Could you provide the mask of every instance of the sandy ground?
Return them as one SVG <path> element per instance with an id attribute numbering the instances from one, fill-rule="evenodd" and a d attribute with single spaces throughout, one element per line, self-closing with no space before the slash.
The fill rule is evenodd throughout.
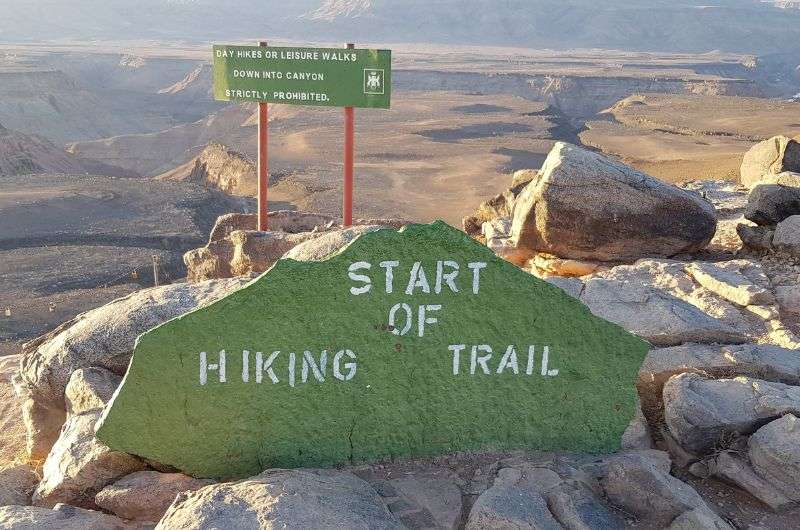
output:
<path id="1" fill-rule="evenodd" d="M 405 93 L 397 98 L 390 111 L 368 110 L 357 112 L 355 214 L 362 217 L 396 216 L 418 221 L 429 221 L 440 218 L 459 227 L 462 218 L 488 197 L 505 189 L 509 183 L 509 173 L 516 169 L 539 166 L 553 144 L 552 131 L 556 126 L 552 117 L 539 114 L 546 106 L 511 96 L 473 96 L 444 92 L 431 93 Z M 317 109 L 302 109 L 293 118 L 277 123 L 270 154 L 278 167 L 294 171 L 276 185 L 273 198 L 295 203 L 302 209 L 338 213 L 341 199 L 342 136 L 340 112 Z"/>
<path id="2" fill-rule="evenodd" d="M 580 134 L 581 140 L 586 144 L 619 157 L 628 164 L 666 181 L 673 182 L 701 179 L 720 179 L 737 180 L 743 155 L 755 143 L 775 135 L 784 134 L 792 137 L 800 133 L 800 104 L 773 100 L 716 96 L 681 96 L 657 94 L 648 94 L 627 98 L 587 124 L 587 130 Z"/>

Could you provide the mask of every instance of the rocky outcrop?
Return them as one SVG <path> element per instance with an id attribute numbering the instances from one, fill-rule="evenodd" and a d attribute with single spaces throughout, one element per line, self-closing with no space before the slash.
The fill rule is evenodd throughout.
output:
<path id="1" fill-rule="evenodd" d="M 272 470 L 240 482 L 212 485 L 193 492 L 179 495 L 156 528 L 162 530 L 226 528 L 279 528 L 303 530 L 309 528 L 394 529 L 400 530 L 405 528 L 389 511 L 369 484 L 350 473 L 328 470 Z"/>
<path id="2" fill-rule="evenodd" d="M 472 509 L 465 530 L 487 530 L 501 528 L 526 528 L 546 530 L 562 530 L 563 528 L 555 519 L 549 510 L 545 499 L 533 488 L 501 483 L 495 485 L 480 496 L 476 501 Z"/>
<path id="3" fill-rule="evenodd" d="M 511 238 L 518 249 L 528 250 L 532 255 L 540 250 L 566 258 L 608 261 L 629 261 L 648 256 L 668 256 L 700 250 L 710 242 L 716 231 L 717 217 L 713 206 L 695 194 L 664 183 L 601 155 L 558 141 L 547 158 L 536 181 L 526 187 L 515 201 Z"/>
<path id="4" fill-rule="evenodd" d="M 473 237 L 481 235 L 483 225 L 496 219 L 501 218 L 509 218 L 513 213 L 513 205 L 515 200 L 526 186 L 532 181 L 538 178 L 538 171 L 530 169 L 523 169 L 513 173 L 512 178 L 511 187 L 506 191 L 482 203 L 472 215 L 466 217 L 461 221 L 465 232 Z"/>
<path id="5" fill-rule="evenodd" d="M 653 528 L 664 528 L 676 524 L 675 528 L 702 528 L 695 526 L 686 526 L 689 520 L 695 520 L 699 517 L 711 522 L 713 526 L 701 526 L 704 528 L 733 529 L 717 516 L 694 489 L 669 474 L 669 463 L 665 466 L 654 460 L 639 454 L 624 454 L 610 460 L 608 467 L 608 474 L 603 483 L 605 492 L 611 502 L 651 524 Z"/>
<path id="6" fill-rule="evenodd" d="M 754 145 L 745 155 L 741 167 L 741 183 L 751 188 L 760 183 L 765 176 L 776 175 L 785 172 L 800 172 L 800 143 L 785 136 L 776 136 Z"/>
<path id="7" fill-rule="evenodd" d="M 774 510 L 781 510 L 791 506 L 794 502 L 776 488 L 773 482 L 766 480 L 756 473 L 747 460 L 737 455 L 738 451 L 730 451 L 726 450 L 709 459 L 705 465 L 710 475 L 734 485 L 750 494 Z"/>
<path id="8" fill-rule="evenodd" d="M 283 257 L 285 259 L 292 259 L 296 261 L 321 261 L 343 248 L 363 234 L 381 229 L 383 227 L 376 225 L 362 225 L 324 233 L 317 237 L 309 240 L 296 246 L 287 252 Z"/>
<path id="9" fill-rule="evenodd" d="M 49 333 L 25 345 L 23 349 L 20 373 L 16 376 L 15 385 L 18 394 L 23 399 L 22 408 L 27 431 L 27 445 L 30 458 L 37 460 L 45 459 L 58 435 L 66 416 L 65 390 L 74 372 L 82 368 L 99 367 L 119 375 L 124 375 L 138 335 L 170 319 L 220 298 L 244 285 L 247 281 L 234 279 L 187 284 L 183 283 L 142 290 L 76 317 Z"/>
<path id="10" fill-rule="evenodd" d="M 95 511 L 83 509 L 64 504 L 58 504 L 52 509 L 28 506 L 0 506 L 0 528 L 8 530 L 135 530 L 127 522 L 114 516 Z"/>
<path id="11" fill-rule="evenodd" d="M 51 507 L 58 503 L 62 503 L 89 508 L 95 508 L 94 497 L 102 488 L 128 474 L 145 469 L 145 464 L 137 458 L 127 454 L 111 450 L 95 438 L 95 427 L 102 413 L 98 408 L 72 416 L 67 421 L 61 430 L 61 434 L 46 459 L 43 468 L 43 477 L 33 496 L 33 505 Z"/>
<path id="12" fill-rule="evenodd" d="M 20 402 L 15 394 L 12 383 L 12 379 L 18 371 L 21 355 L 12 355 L 10 356 L 0 357 L 0 467 L 14 463 L 17 459 L 25 454 L 26 442 L 26 432 L 25 425 L 22 419 Z"/>
<path id="13" fill-rule="evenodd" d="M 66 411 L 68 415 L 80 414 L 91 410 L 102 409 L 110 400 L 114 392 L 121 382 L 122 378 L 106 369 L 94 367 L 79 369 L 73 372 L 65 389 Z"/>
<path id="14" fill-rule="evenodd" d="M 124 519 L 156 523 L 162 518 L 178 494 L 191 492 L 212 484 L 212 480 L 198 479 L 178 473 L 160 473 L 156 471 L 139 471 L 126 476 L 114 483 L 102 489 L 95 497 L 95 502 L 99 507 Z"/>
<path id="15" fill-rule="evenodd" d="M 23 506 L 30 505 L 33 492 L 39 481 L 39 477 L 34 468 L 27 464 L 18 464 L 7 467 L 0 467 L 0 506 L 11 505 L 18 505 Z"/>
<path id="16" fill-rule="evenodd" d="M 751 192 L 748 199 L 748 204 L 744 214 L 745 218 L 763 226 L 774 226 L 792 215 L 800 215 L 800 187 L 785 186 L 776 184 L 758 184 Z"/>
<path id="17" fill-rule="evenodd" d="M 723 322 L 710 316 L 695 306 L 660 290 L 636 283 L 604 278 L 591 278 L 585 285 L 580 298 L 594 314 L 619 325 L 656 346 L 676 345 L 686 342 L 717 343 L 739 343 L 746 341 L 745 335 Z"/>
<path id="18" fill-rule="evenodd" d="M 171 171 L 161 174 L 155 178 L 162 180 L 173 180 L 199 182 L 217 188 L 223 192 L 233 196 L 254 197 L 257 193 L 257 172 L 254 163 L 242 154 L 216 143 L 211 143 L 197 157 Z"/>
<path id="19" fill-rule="evenodd" d="M 800 385 L 800 359 L 795 350 L 768 345 L 750 344 L 720 346 L 720 345 L 684 344 L 674 347 L 654 349 L 649 352 L 640 370 L 636 386 L 642 403 L 643 411 L 652 425 L 660 424 L 663 407 L 663 389 L 666 382 L 674 376 L 686 373 L 691 373 L 711 378 L 729 378 L 739 376 L 744 376 L 782 383 L 789 385 Z"/>
<path id="20" fill-rule="evenodd" d="M 800 342 L 792 319 L 782 312 L 775 298 L 775 285 L 796 285 L 799 271 L 783 273 L 784 264 L 770 270 L 759 261 L 747 259 L 712 262 L 643 259 L 631 265 L 621 265 L 609 269 L 602 267 L 590 274 L 567 282 L 567 278 L 550 277 L 547 281 L 553 281 L 586 304 L 595 314 L 618 324 L 658 346 L 676 345 L 689 342 L 733 344 L 747 342 L 761 342 L 789 348 L 800 348 Z M 531 268 L 532 273 L 540 275 L 539 268 Z"/>
<path id="21" fill-rule="evenodd" d="M 748 456 L 757 474 L 762 477 L 793 501 L 800 502 L 800 421 L 797 414 L 788 414 L 762 427 L 748 440 Z"/>
<path id="22" fill-rule="evenodd" d="M 691 372 L 672 377 L 664 386 L 664 419 L 670 433 L 685 450 L 698 455 L 709 452 L 716 447 L 722 447 L 736 437 L 752 434 L 760 425 L 786 414 L 800 415 L 800 387 L 745 377 L 713 380 Z"/>
<path id="23" fill-rule="evenodd" d="M 36 135 L 30 135 L 0 127 L 0 175 L 22 175 L 42 173 L 55 173 L 82 174 L 86 173 L 125 177 L 137 176 L 135 172 L 103 164 L 99 162 L 78 157 L 55 145 L 46 138 Z"/>
<path id="24" fill-rule="evenodd" d="M 776 227 L 772 242 L 775 249 L 786 251 L 791 254 L 796 256 L 800 256 L 800 215 L 793 215 L 779 223 Z"/>
<path id="25" fill-rule="evenodd" d="M 209 243 L 204 247 L 187 252 L 184 256 L 189 281 L 195 282 L 218 278 L 225 278 L 262 273 L 268 269 L 281 257 L 296 246 L 324 235 L 342 230 L 338 219 L 318 214 L 287 211 L 276 211 L 269 214 L 269 231 L 258 231 L 251 229 L 239 229 L 243 227 L 255 227 L 256 216 L 237 214 L 226 215 L 219 218 L 212 231 Z M 354 226 L 365 226 L 388 227 L 398 229 L 408 223 L 402 220 L 386 219 L 355 219 Z"/>

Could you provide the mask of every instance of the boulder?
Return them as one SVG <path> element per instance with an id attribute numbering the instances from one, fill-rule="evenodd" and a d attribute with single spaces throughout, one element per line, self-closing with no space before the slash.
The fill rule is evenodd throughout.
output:
<path id="1" fill-rule="evenodd" d="M 221 278 L 230 278 L 234 276 L 231 267 L 231 263 L 234 253 L 234 245 L 228 236 L 227 238 L 211 241 L 204 247 L 187 251 L 182 258 L 187 268 L 187 280 L 194 283 Z"/>
<path id="2" fill-rule="evenodd" d="M 83 413 L 72 415 L 63 426 L 60 436 L 53 447 L 43 466 L 43 479 L 39 484 L 33 496 L 33 505 L 51 507 L 58 503 L 64 503 L 89 508 L 95 508 L 94 497 L 102 488 L 128 474 L 145 469 L 145 464 L 137 458 L 127 454 L 113 451 L 98 441 L 94 436 L 95 426 L 101 415 L 102 410 L 93 410 Z"/>
<path id="3" fill-rule="evenodd" d="M 151 522 L 155 523 L 162 518 L 179 493 L 190 492 L 212 484 L 212 480 L 198 479 L 179 473 L 160 473 L 156 471 L 139 471 L 126 476 L 113 484 L 105 487 L 95 496 L 95 502 L 99 507 L 124 519 Z"/>
<path id="4" fill-rule="evenodd" d="M 462 519 L 462 493 L 455 481 L 459 478 L 440 473 L 430 472 L 419 472 L 399 477 L 388 481 L 389 488 L 395 493 L 393 502 L 385 499 L 390 510 L 399 517 L 401 522 L 410 528 L 432 526 L 444 529 L 457 529 Z M 384 491 L 378 492 L 383 494 L 388 492 Z"/>
<path id="5" fill-rule="evenodd" d="M 762 184 L 774 184 L 791 187 L 800 188 L 800 172 L 787 171 L 776 174 L 768 174 L 763 176 L 760 182 Z M 793 138 L 796 142 L 800 142 L 800 137 Z"/>
<path id="6" fill-rule="evenodd" d="M 602 263 L 560 258 L 546 254 L 540 253 L 535 255 L 532 261 L 532 267 L 539 272 L 550 276 L 573 277 L 579 277 L 589 275 L 601 270 L 605 270 Z"/>
<path id="7" fill-rule="evenodd" d="M 68 414 L 79 414 L 90 410 L 101 409 L 109 402 L 123 378 L 104 368 L 91 367 L 75 370 L 69 380 L 65 392 Z"/>
<path id="8" fill-rule="evenodd" d="M 286 252 L 283 258 L 298 261 L 322 261 L 329 256 L 337 252 L 346 246 L 358 237 L 363 234 L 381 229 L 381 226 L 371 225 L 361 225 L 323 233 L 318 237 L 307 241 L 298 245 Z"/>
<path id="9" fill-rule="evenodd" d="M 487 241 L 496 238 L 509 238 L 511 226 L 511 221 L 509 217 L 499 217 L 483 223 L 481 230 L 481 234 Z"/>
<path id="10" fill-rule="evenodd" d="M 517 196 L 525 186 L 532 181 L 538 178 L 538 170 L 534 169 L 521 169 L 514 172 L 512 176 L 511 190 L 517 190 Z"/>
<path id="11" fill-rule="evenodd" d="M 792 501 L 770 482 L 757 474 L 749 464 L 730 451 L 722 451 L 713 458 L 709 460 L 707 464 L 709 473 L 746 491 L 774 510 L 780 510 L 791 505 Z"/>
<path id="12" fill-rule="evenodd" d="M 763 286 L 755 284 L 740 271 L 745 264 L 737 259 L 736 261 L 718 263 L 702 262 L 695 262 L 687 266 L 686 270 L 699 284 L 720 296 L 740 306 L 745 307 L 751 305 L 762 305 L 774 303 L 775 299 L 771 291 Z"/>
<path id="13" fill-rule="evenodd" d="M 476 237 L 480 235 L 484 224 L 499 218 L 510 218 L 512 214 L 514 202 L 521 192 L 538 174 L 536 170 L 519 170 L 513 174 L 511 187 L 504 192 L 480 204 L 478 208 L 473 214 L 462 219 L 462 225 L 465 232 L 471 236 Z"/>
<path id="14" fill-rule="evenodd" d="M 700 510 L 711 520 L 719 524 L 719 528 L 730 529 L 728 525 L 712 512 L 700 496 L 692 487 L 669 474 L 668 470 L 661 467 L 652 459 L 637 453 L 624 453 L 610 459 L 607 474 L 603 481 L 603 487 L 608 498 L 611 502 L 649 524 L 654 528 L 663 528 L 668 526 L 679 517 L 695 510 Z"/>
<path id="15" fill-rule="evenodd" d="M 658 289 L 634 282 L 601 278 L 593 278 L 585 283 L 580 299 L 596 315 L 617 324 L 656 346 L 670 346 L 688 342 L 709 343 L 744 343 L 747 337 L 727 324 L 705 313 L 697 307 Z"/>
<path id="16" fill-rule="evenodd" d="M 621 446 L 622 450 L 640 450 L 651 449 L 653 445 L 652 437 L 648 423 L 642 411 L 641 405 L 637 404 L 636 412 L 634 417 L 622 435 Z"/>
<path id="17" fill-rule="evenodd" d="M 800 188 L 770 184 L 760 184 L 755 187 L 750 194 L 744 216 L 747 219 L 763 226 L 773 226 L 791 216 L 800 214 Z"/>
<path id="18" fill-rule="evenodd" d="M 218 217 L 209 235 L 209 243 L 224 240 L 231 232 L 239 230 L 257 230 L 257 214 L 234 213 L 230 213 Z"/>
<path id="19" fill-rule="evenodd" d="M 744 156 L 740 171 L 740 180 L 743 185 L 751 188 L 760 183 L 765 175 L 775 175 L 788 171 L 800 171 L 800 143 L 785 136 L 776 136 L 759 143 L 750 148 Z"/>
<path id="20" fill-rule="evenodd" d="M 684 513 L 677 517 L 666 530 L 733 530 L 733 527 L 723 520 L 707 507 L 699 507 Z M 754 530 L 751 526 L 750 530 Z"/>
<path id="21" fill-rule="evenodd" d="M 797 413 L 785 415 L 778 419 L 760 428 L 748 441 L 748 455 L 756 473 L 773 485 L 793 501 L 800 502 L 800 421 Z"/>
<path id="22" fill-rule="evenodd" d="M 551 277 L 546 279 L 547 282 L 558 287 L 573 298 L 579 299 L 584 289 L 584 282 L 578 278 Z"/>
<path id="23" fill-rule="evenodd" d="M 289 250 L 302 243 L 321 236 L 324 232 L 289 233 L 269 231 L 264 232 L 256 231 L 234 231 L 229 237 L 233 247 L 233 252 L 230 262 L 230 271 L 233 276 L 239 276 L 253 274 L 260 274 L 268 269 Z"/>
<path id="24" fill-rule="evenodd" d="M 744 246 L 749 249 L 757 251 L 767 251 L 772 249 L 772 243 L 774 234 L 774 230 L 768 227 L 762 226 L 752 226 L 742 223 L 736 225 L 736 231 Z"/>
<path id="25" fill-rule="evenodd" d="M 17 459 L 26 453 L 26 431 L 22 416 L 22 410 L 11 381 L 17 372 L 19 367 L 21 357 L 17 355 L 0 357 L 0 467 L 14 463 Z"/>
<path id="26" fill-rule="evenodd" d="M 65 418 L 65 392 L 69 379 L 77 369 L 91 367 L 101 367 L 121 376 L 126 371 L 137 336 L 166 321 L 223 297 L 247 283 L 246 279 L 229 279 L 203 282 L 195 284 L 179 283 L 138 291 L 96 309 L 81 314 L 52 331 L 23 346 L 20 374 L 14 379 L 17 392 L 24 400 L 22 406 L 28 437 L 27 443 L 30 458 L 37 460 L 44 459 L 58 435 Z"/>
<path id="27" fill-rule="evenodd" d="M 319 214 L 288 211 L 270 212 L 268 218 L 270 231 L 257 231 L 254 226 L 249 229 L 235 229 L 241 225 L 250 226 L 255 223 L 255 216 L 244 217 L 227 216 L 220 217 L 212 231 L 209 243 L 204 247 L 188 251 L 184 255 L 184 262 L 187 267 L 187 279 L 192 282 L 246 275 L 259 274 L 270 268 L 278 259 L 295 246 L 322 236 L 328 233 L 342 230 L 339 219 Z M 355 219 L 353 227 L 372 226 L 399 228 L 408 223 L 397 219 Z"/>
<path id="28" fill-rule="evenodd" d="M 196 491 L 179 495 L 155 528 L 159 530 L 208 530 L 226 528 L 259 529 L 266 530 L 276 528 L 304 530 L 310 528 L 368 530 L 393 529 L 400 530 L 405 528 L 389 511 L 369 484 L 350 473 L 331 470 L 302 469 L 298 470 L 270 470 L 243 481 L 208 486 Z"/>
<path id="29" fill-rule="evenodd" d="M 795 256 L 800 256 L 800 215 L 794 215 L 784 220 L 777 225 L 773 239 L 773 247 L 782 250 L 784 250 Z"/>
<path id="30" fill-rule="evenodd" d="M 29 506 L 0 506 L 0 527 L 4 530 L 132 530 L 128 523 L 114 516 L 95 511 L 83 509 L 63 504 L 58 504 L 52 509 Z"/>
<path id="31" fill-rule="evenodd" d="M 665 183 L 596 153 L 558 141 L 547 157 L 537 180 L 526 186 L 515 202 L 511 238 L 519 248 L 533 253 L 542 251 L 566 258 L 603 261 L 629 261 L 648 256 L 668 256 L 700 250 L 710 242 L 716 231 L 717 217 L 713 206 L 698 195 Z"/>
<path id="32" fill-rule="evenodd" d="M 684 449 L 695 454 L 702 454 L 729 443 L 738 436 L 749 435 L 766 422 L 789 413 L 800 414 L 800 387 L 745 377 L 711 380 L 690 372 L 672 377 L 664 386 L 663 394 L 664 404 L 664 420 L 671 434 Z"/>
<path id="33" fill-rule="evenodd" d="M 785 312 L 795 315 L 800 315 L 800 284 L 798 285 L 784 286 L 780 286 L 775 289 L 776 297 L 781 309 Z"/>
<path id="34" fill-rule="evenodd" d="M 673 260 L 642 259 L 631 265 L 620 265 L 605 271 L 599 271 L 592 276 L 628 285 L 633 283 L 645 291 L 654 290 L 683 301 L 699 310 L 714 321 L 721 323 L 748 337 L 758 337 L 764 334 L 763 324 L 760 328 L 753 319 L 747 320 L 743 314 L 741 307 L 736 305 L 697 283 L 686 270 L 690 263 Z M 760 263 L 748 260 L 733 260 L 725 264 L 759 286 L 769 285 L 769 281 L 762 269 Z"/>
<path id="35" fill-rule="evenodd" d="M 0 506 L 11 505 L 18 505 L 22 506 L 30 504 L 32 494 L 39 481 L 39 477 L 34 468 L 27 464 L 17 464 L 12 466 L 0 468 Z"/>
<path id="36" fill-rule="evenodd" d="M 659 423 L 663 408 L 662 397 L 664 384 L 672 377 L 684 373 L 694 373 L 713 378 L 723 377 L 745 376 L 793 385 L 800 385 L 800 358 L 796 351 L 775 346 L 758 344 L 726 345 L 683 344 L 675 347 L 654 349 L 649 352 L 640 369 L 636 385 L 642 404 L 643 412 L 653 425 Z"/>
<path id="37" fill-rule="evenodd" d="M 602 504 L 595 493 L 590 490 L 586 485 L 576 481 L 565 481 L 550 490 L 545 494 L 549 510 L 563 527 L 572 530 L 592 530 L 596 529 L 613 530 L 621 530 L 627 527 L 623 520 Z"/>
<path id="38" fill-rule="evenodd" d="M 522 529 L 541 530 L 562 530 L 563 528 L 555 519 L 551 513 L 544 498 L 534 488 L 515 485 L 494 485 L 479 496 L 472 508 L 465 529 L 469 530 Z"/>

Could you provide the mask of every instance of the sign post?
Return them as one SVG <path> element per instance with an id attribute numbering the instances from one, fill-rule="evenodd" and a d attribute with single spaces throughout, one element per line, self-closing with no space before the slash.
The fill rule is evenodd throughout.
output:
<path id="1" fill-rule="evenodd" d="M 343 226 L 352 226 L 354 163 L 354 108 L 348 105 L 345 110 L 344 166 L 343 199 Z M 349 43 L 345 46 L 349 49 L 354 49 L 354 44 Z"/>
<path id="2" fill-rule="evenodd" d="M 257 46 L 214 45 L 213 50 L 214 67 L 213 74 L 215 99 L 223 101 L 251 101 L 259 103 L 258 158 L 258 230 L 267 230 L 268 140 L 268 102 L 296 105 L 345 107 L 343 198 L 342 220 L 345 226 L 351 225 L 353 216 L 354 130 L 354 108 L 389 108 L 391 97 L 391 50 L 357 49 L 349 42 L 346 49 L 332 48 L 268 47 L 264 41 Z"/>
<path id="3" fill-rule="evenodd" d="M 268 231 L 268 103 L 261 100 L 258 104 L 259 115 L 258 120 L 258 193 L 257 203 L 258 213 L 257 229 L 260 231 Z M 267 42 L 263 41 L 259 42 L 259 47 L 267 47 Z"/>

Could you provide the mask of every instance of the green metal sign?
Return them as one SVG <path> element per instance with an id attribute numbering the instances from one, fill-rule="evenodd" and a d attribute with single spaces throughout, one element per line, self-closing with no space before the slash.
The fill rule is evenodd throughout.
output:
<path id="1" fill-rule="evenodd" d="M 214 99 L 226 101 L 254 101 L 301 105 L 373 108 L 389 108 L 391 96 L 391 51 L 370 49 L 317 48 L 242 46 L 214 45 L 213 50 Z"/>
<path id="2" fill-rule="evenodd" d="M 364 234 L 336 254 L 316 263 L 282 259 L 254 282 L 209 306 L 185 315 L 140 336 L 125 380 L 107 409 L 96 436 L 109 447 L 171 465 L 193 475 L 213 477 L 249 476 L 271 467 L 326 466 L 391 457 L 424 456 L 469 450 L 531 449 L 605 453 L 619 450 L 621 435 L 635 412 L 637 372 L 650 346 L 617 326 L 592 315 L 584 305 L 553 286 L 503 260 L 459 230 L 440 222 Z"/>

